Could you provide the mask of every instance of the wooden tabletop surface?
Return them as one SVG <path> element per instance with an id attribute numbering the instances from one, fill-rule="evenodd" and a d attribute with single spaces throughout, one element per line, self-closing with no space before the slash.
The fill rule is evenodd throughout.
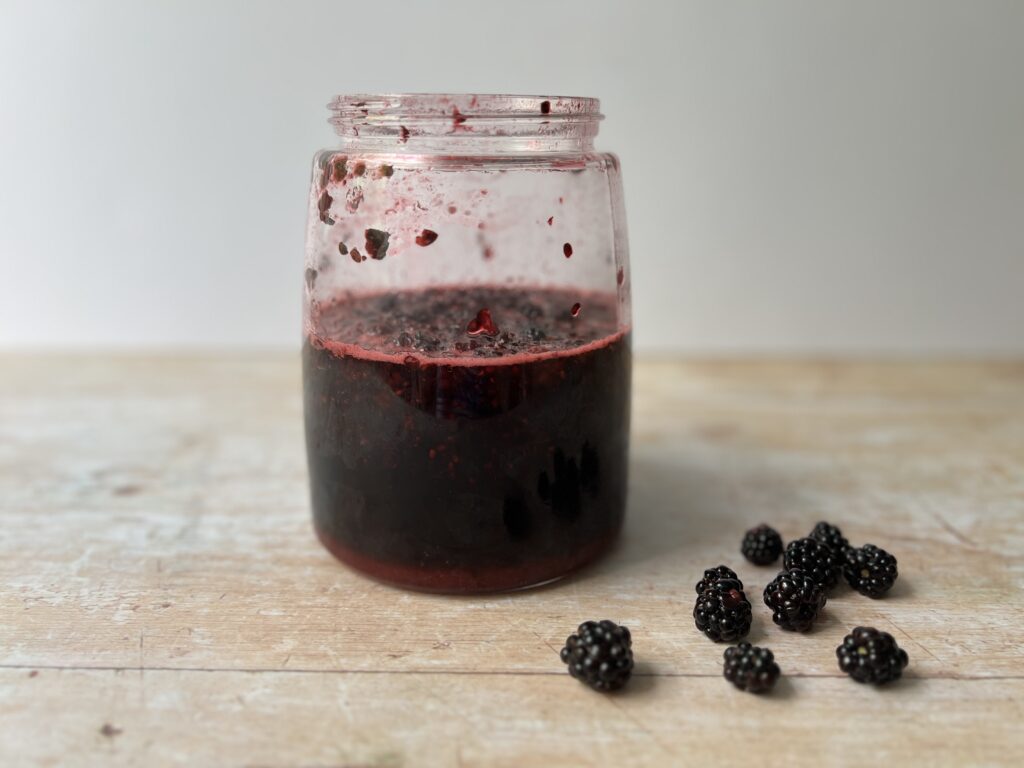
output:
<path id="1" fill-rule="evenodd" d="M 381 586 L 346 570 L 322 549 L 311 532 L 303 448 L 298 360 L 293 355 L 175 357 L 4 355 L 0 365 L 0 765 L 476 766 L 633 765 L 882 764 L 1022 764 L 1024 744 L 1024 364 L 934 363 L 642 362 L 636 368 L 630 509 L 622 542 L 606 560 L 559 584 L 518 594 L 461 598 L 417 594 Z M 750 567 L 737 552 L 744 529 L 765 520 L 790 538 L 805 534 L 819 518 L 838 523 L 854 543 L 875 542 L 898 556 L 901 578 L 890 596 L 878 602 L 839 588 L 814 631 L 800 636 L 775 628 L 758 596 L 776 569 Z M 693 585 L 705 566 L 732 564 L 747 584 L 756 611 L 750 641 L 773 648 L 785 676 L 773 695 L 758 697 L 736 691 L 721 678 L 722 648 L 692 626 Z M 631 628 L 638 672 L 625 691 L 611 697 L 593 693 L 567 676 L 557 651 L 580 620 L 609 617 Z M 833 649 L 858 623 L 890 631 L 912 659 L 904 679 L 884 690 L 858 685 L 839 673 Z"/>

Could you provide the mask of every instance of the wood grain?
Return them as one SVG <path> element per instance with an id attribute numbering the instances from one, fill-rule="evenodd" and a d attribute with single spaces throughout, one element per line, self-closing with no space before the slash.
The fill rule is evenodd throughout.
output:
<path id="1" fill-rule="evenodd" d="M 1013 764 L 1024 749 L 1021 725 L 1024 587 L 1024 364 L 1006 363 L 643 362 L 636 369 L 630 511 L 623 541 L 606 560 L 558 585 L 514 595 L 455 598 L 408 593 L 369 582 L 338 565 L 314 542 L 308 518 L 297 359 L 289 356 L 5 356 L 0 364 L 0 764 L 376 765 L 681 764 L 735 763 L 769 743 L 795 764 L 856 763 L 854 749 L 882 725 L 876 750 L 903 762 Z M 789 682 L 768 700 L 738 694 L 720 679 L 721 650 L 692 628 L 692 586 L 705 566 L 731 563 L 756 597 L 775 569 L 749 567 L 736 552 L 743 529 L 764 519 L 792 538 L 804 534 L 819 518 L 834 521 L 857 543 L 874 542 L 899 556 L 901 579 L 890 598 L 874 602 L 842 588 L 830 599 L 824 621 L 808 636 L 780 632 L 760 606 L 750 640 L 772 646 Z M 640 674 L 623 697 L 599 698 L 567 679 L 556 650 L 580 620 L 605 616 L 633 630 Z M 833 649 L 856 623 L 890 630 L 912 657 L 907 679 L 886 691 L 867 690 L 839 676 Z"/>

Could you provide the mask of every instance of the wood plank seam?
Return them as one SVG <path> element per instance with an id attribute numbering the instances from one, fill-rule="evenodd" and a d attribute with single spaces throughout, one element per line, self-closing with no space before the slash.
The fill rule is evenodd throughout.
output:
<path id="1" fill-rule="evenodd" d="M 408 669 L 396 670 L 358 669 L 275 668 L 185 667 L 152 666 L 94 666 L 27 664 L 0 664 L 0 669 L 19 670 L 145 672 L 222 673 L 256 674 L 347 675 L 393 675 L 471 676 L 524 677 L 565 677 L 566 671 L 496 670 Z M 1024 680 L 1024 675 L 981 675 L 907 674 L 908 679 L 929 680 L 973 681 Z M 720 672 L 658 672 L 636 671 L 632 676 L 669 679 L 678 678 L 713 678 L 722 677 Z M 812 673 L 788 672 L 786 677 L 802 679 L 845 679 L 847 675 L 840 673 Z"/>

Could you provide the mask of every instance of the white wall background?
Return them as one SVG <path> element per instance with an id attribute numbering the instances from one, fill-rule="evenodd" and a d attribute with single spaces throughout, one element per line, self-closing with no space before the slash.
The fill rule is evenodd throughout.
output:
<path id="1" fill-rule="evenodd" d="M 1024 349 L 1024 2 L 637 2 L 592 0 L 285 2 L 0 2 L 0 346 L 297 346 L 304 208 L 310 155 L 333 141 L 324 104 L 334 93 L 358 91 L 483 91 L 599 95 L 607 115 L 598 146 L 618 151 L 623 160 L 633 258 L 637 341 L 646 350 L 797 352 L 1023 353 Z"/>

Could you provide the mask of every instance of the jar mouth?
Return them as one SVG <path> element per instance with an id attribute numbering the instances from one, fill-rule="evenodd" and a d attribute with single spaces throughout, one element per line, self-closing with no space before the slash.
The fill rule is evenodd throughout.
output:
<path id="1" fill-rule="evenodd" d="M 354 94 L 337 96 L 327 106 L 333 112 L 329 120 L 346 149 L 413 154 L 441 154 L 464 155 L 483 154 L 574 153 L 591 151 L 601 118 L 599 99 L 595 98 L 533 95 L 489 94 Z"/>
<path id="2" fill-rule="evenodd" d="M 327 106 L 332 112 L 331 123 L 337 126 L 339 122 L 363 122 L 372 123 L 407 120 L 434 120 L 445 121 L 460 120 L 459 124 L 465 124 L 472 120 L 481 121 L 512 119 L 522 120 L 595 122 L 603 119 L 598 98 L 548 95 L 407 93 L 384 94 L 345 94 L 336 96 Z"/>

